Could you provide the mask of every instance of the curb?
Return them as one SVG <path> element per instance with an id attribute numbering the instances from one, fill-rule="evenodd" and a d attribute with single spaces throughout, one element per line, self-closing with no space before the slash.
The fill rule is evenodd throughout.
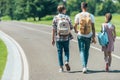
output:
<path id="1" fill-rule="evenodd" d="M 2 77 L 2 80 L 29 80 L 29 70 L 28 65 L 25 54 L 24 53 L 24 52 L 20 46 L 16 41 L 6 34 L 4 32 L 0 31 L 0 38 L 3 40 L 7 47 L 8 53 L 6 66 Z"/>

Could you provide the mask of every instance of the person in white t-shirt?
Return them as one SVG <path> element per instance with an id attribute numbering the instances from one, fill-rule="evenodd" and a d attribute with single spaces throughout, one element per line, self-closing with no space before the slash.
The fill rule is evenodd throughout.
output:
<path id="1" fill-rule="evenodd" d="M 91 42 L 96 43 L 95 36 L 95 29 L 94 24 L 95 22 L 94 17 L 91 13 L 87 12 L 87 3 L 86 2 L 82 2 L 81 5 L 82 12 L 77 14 L 75 17 L 75 23 L 74 27 L 75 33 L 77 33 L 78 44 L 81 57 L 82 60 L 83 72 L 84 73 L 88 72 L 87 71 L 87 65 L 88 61 L 89 53 L 90 44 Z M 81 27 L 83 17 L 84 18 L 86 19 L 86 17 L 89 17 L 90 23 L 90 27 L 86 27 L 86 26 Z M 87 28 L 89 28 L 89 29 L 87 32 Z M 83 32 L 81 31 L 84 30 Z M 86 30 L 86 34 L 85 32 Z M 83 33 L 84 31 L 84 35 Z"/>

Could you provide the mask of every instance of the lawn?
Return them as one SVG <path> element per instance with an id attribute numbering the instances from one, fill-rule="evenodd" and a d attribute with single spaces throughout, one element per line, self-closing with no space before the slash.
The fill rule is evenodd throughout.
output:
<path id="1" fill-rule="evenodd" d="M 120 20 L 120 15 L 116 14 L 113 14 L 113 18 L 111 22 L 116 26 L 117 37 L 118 36 L 120 36 L 120 22 L 119 18 Z M 101 28 L 101 25 L 104 21 L 104 16 L 95 16 L 95 24 L 96 32 L 99 32 Z M 29 20 L 29 22 L 38 23 L 36 24 L 41 24 L 52 25 L 52 20 L 41 21 L 37 21 Z M 72 16 L 71 18 L 73 25 L 74 23 L 74 16 Z"/>
<path id="2" fill-rule="evenodd" d="M 1 78 L 6 64 L 7 56 L 7 49 L 3 41 L 0 39 L 0 80 Z"/>

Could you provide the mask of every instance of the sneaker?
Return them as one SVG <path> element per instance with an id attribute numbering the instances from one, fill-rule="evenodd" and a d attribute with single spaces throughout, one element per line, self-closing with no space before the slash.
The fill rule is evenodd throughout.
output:
<path id="1" fill-rule="evenodd" d="M 110 64 L 106 63 L 106 69 L 105 69 L 107 73 L 109 70 L 109 65 Z"/>
<path id="2" fill-rule="evenodd" d="M 68 62 L 66 62 L 65 65 L 67 71 L 70 71 L 70 67 Z"/>
<path id="3" fill-rule="evenodd" d="M 83 68 L 82 72 L 85 73 L 87 73 L 87 68 Z"/>
<path id="4" fill-rule="evenodd" d="M 59 72 L 63 72 L 64 71 L 62 67 L 61 69 L 60 67 Z"/>

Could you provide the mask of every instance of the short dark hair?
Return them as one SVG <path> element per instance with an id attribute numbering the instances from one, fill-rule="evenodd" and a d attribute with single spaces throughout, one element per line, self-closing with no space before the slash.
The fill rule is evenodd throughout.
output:
<path id="1" fill-rule="evenodd" d="M 110 13 L 106 13 L 105 15 L 106 19 L 106 23 L 110 22 L 112 18 L 112 14 Z"/>
<path id="2" fill-rule="evenodd" d="M 87 8 L 88 6 L 89 5 L 85 2 L 82 2 L 81 4 L 81 8 Z"/>
<path id="3" fill-rule="evenodd" d="M 62 11 L 66 9 L 64 5 L 59 5 L 57 8 L 58 12 L 61 13 L 62 13 Z"/>

